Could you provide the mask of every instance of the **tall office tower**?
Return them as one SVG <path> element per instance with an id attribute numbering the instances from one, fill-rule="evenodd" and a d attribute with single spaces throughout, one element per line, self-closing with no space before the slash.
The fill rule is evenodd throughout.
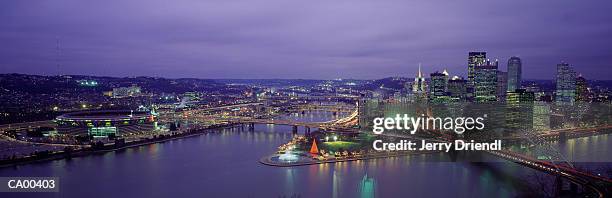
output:
<path id="1" fill-rule="evenodd" d="M 474 86 L 475 71 L 475 67 L 479 65 L 482 65 L 486 63 L 486 52 L 469 52 L 468 61 L 468 75 L 467 79 L 469 88 Z"/>
<path id="2" fill-rule="evenodd" d="M 447 87 L 450 76 L 449 78 L 449 74 L 445 68 L 442 73 L 443 74 L 445 75 L 444 79 L 446 84 L 445 87 L 445 91 L 447 91 L 447 88 L 449 87 Z"/>
<path id="3" fill-rule="evenodd" d="M 522 71 L 522 66 L 521 59 L 517 57 L 513 56 L 508 60 L 507 71 L 508 78 L 507 82 L 507 92 L 513 92 L 517 89 L 521 88 L 522 77 L 521 79 Z"/>
<path id="4" fill-rule="evenodd" d="M 507 88 L 508 86 L 508 72 L 498 71 L 497 76 L 497 97 L 499 101 L 505 101 Z"/>
<path id="5" fill-rule="evenodd" d="M 533 113 L 533 129 L 537 131 L 543 131 L 550 130 L 550 117 L 551 115 L 550 104 L 546 102 L 542 101 L 536 101 L 534 102 Z"/>
<path id="6" fill-rule="evenodd" d="M 418 73 L 414 80 L 412 87 L 412 90 L 414 94 L 421 95 L 425 95 L 426 93 L 426 82 L 424 77 L 421 71 L 421 66 L 419 63 Z"/>
<path id="7" fill-rule="evenodd" d="M 588 84 L 585 78 L 580 75 L 576 78 L 576 101 L 589 102 L 590 102 L 590 96 L 588 88 Z"/>
<path id="8" fill-rule="evenodd" d="M 507 92 L 506 113 L 506 128 L 512 132 L 516 132 L 518 130 L 531 130 L 533 127 L 533 115 L 534 111 L 533 109 L 535 98 L 533 92 L 529 92 L 523 89 L 518 89 L 513 92 Z"/>
<path id="9" fill-rule="evenodd" d="M 460 77 L 456 76 L 455 76 L 448 81 L 448 89 L 447 89 L 450 96 L 450 100 L 453 101 L 459 102 L 466 101 L 467 97 L 467 81 Z"/>
<path id="10" fill-rule="evenodd" d="M 556 93 L 555 102 L 562 104 L 571 104 L 575 101 L 576 89 L 576 75 L 574 70 L 569 64 L 565 63 L 557 64 L 556 89 Z"/>
<path id="11" fill-rule="evenodd" d="M 480 65 L 476 65 L 474 69 L 474 97 L 476 102 L 480 102 L 497 101 L 497 88 L 498 62 L 497 60 L 494 62 L 488 61 L 484 64 Z"/>
<path id="12" fill-rule="evenodd" d="M 430 100 L 433 102 L 438 103 L 442 103 L 448 101 L 449 98 L 447 92 L 448 74 L 446 71 L 442 73 L 436 71 L 436 72 L 430 74 L 431 79 L 430 80 Z"/>

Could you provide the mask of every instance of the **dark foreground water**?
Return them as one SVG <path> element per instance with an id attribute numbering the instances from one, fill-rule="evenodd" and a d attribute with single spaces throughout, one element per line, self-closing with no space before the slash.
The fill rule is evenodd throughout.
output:
<path id="1" fill-rule="evenodd" d="M 536 171 L 511 163 L 473 163 L 435 162 L 448 160 L 446 154 L 421 155 L 362 161 L 284 168 L 266 166 L 259 163 L 259 159 L 276 151 L 276 147 L 292 139 L 291 126 L 257 125 L 255 132 L 249 132 L 227 129 L 220 132 L 103 154 L 77 158 L 38 163 L 0 169 L 0 176 L 58 176 L 60 180 L 60 193 L 23 193 L 1 194 L 1 197 L 191 197 L 288 197 L 295 195 L 302 197 L 472 197 L 514 197 L 533 192 L 533 188 L 526 185 Z M 596 140 L 592 138 L 575 140 L 570 152 L 581 153 L 594 146 L 580 146 L 584 143 L 597 144 L 595 154 L 589 149 L 589 155 L 608 156 L 612 150 L 608 136 L 599 136 Z M 317 120 L 309 115 L 298 119 Z M 330 115 L 319 115 L 325 118 Z"/>

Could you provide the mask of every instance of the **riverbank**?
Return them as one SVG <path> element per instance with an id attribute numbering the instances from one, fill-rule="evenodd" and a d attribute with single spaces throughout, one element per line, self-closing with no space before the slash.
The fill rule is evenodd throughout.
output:
<path id="1" fill-rule="evenodd" d="M 226 125 L 217 125 L 204 128 L 190 129 L 186 132 L 174 134 L 175 135 L 160 136 L 153 138 L 117 144 L 113 144 L 83 148 L 78 150 L 68 150 L 52 152 L 41 152 L 36 155 L 12 159 L 0 160 L 0 168 L 2 168 L 25 164 L 42 162 L 65 159 L 69 159 L 75 157 L 81 157 L 95 154 L 99 154 L 131 148 L 164 142 L 174 140 L 197 136 L 208 133 L 215 132 L 211 130 L 230 128 L 236 124 L 228 124 Z"/>

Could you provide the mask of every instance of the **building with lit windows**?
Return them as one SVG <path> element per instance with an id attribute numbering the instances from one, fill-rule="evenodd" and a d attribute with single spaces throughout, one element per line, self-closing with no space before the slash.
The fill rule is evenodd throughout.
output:
<path id="1" fill-rule="evenodd" d="M 112 97 L 117 98 L 128 97 L 139 96 L 141 92 L 141 88 L 139 86 L 133 85 L 129 87 L 123 87 L 113 88 L 112 95 Z"/>
<path id="2" fill-rule="evenodd" d="M 468 75 L 467 79 L 469 88 L 474 86 L 475 78 L 475 68 L 476 66 L 485 64 L 487 59 L 486 58 L 486 52 L 469 52 L 468 57 Z"/>
<path id="3" fill-rule="evenodd" d="M 498 71 L 497 78 L 497 95 L 498 101 L 505 101 L 508 83 L 508 72 Z"/>
<path id="4" fill-rule="evenodd" d="M 561 63 L 557 65 L 556 86 L 556 92 L 555 101 L 560 104 L 573 104 L 575 100 L 576 94 L 576 74 L 573 68 L 569 64 L 565 63 Z"/>
<path id="5" fill-rule="evenodd" d="M 533 122 L 534 104 L 535 98 L 533 92 L 529 92 L 523 89 L 517 89 L 513 92 L 508 92 L 506 100 L 506 128 L 512 132 L 515 132 L 519 130 L 531 130 L 533 127 Z"/>
<path id="6" fill-rule="evenodd" d="M 545 131 L 550 130 L 550 119 L 551 113 L 550 104 L 546 102 L 540 101 L 536 101 L 534 102 L 533 113 L 533 130 L 538 131 Z"/>
<path id="7" fill-rule="evenodd" d="M 497 89 L 498 61 L 493 62 L 488 61 L 484 64 L 474 66 L 474 98 L 476 102 L 484 102 L 497 101 Z"/>
<path id="8" fill-rule="evenodd" d="M 590 102 L 590 95 L 587 80 L 581 75 L 579 75 L 576 79 L 576 101 L 586 102 Z"/>
<path id="9" fill-rule="evenodd" d="M 419 97 L 423 97 L 426 96 L 427 90 L 426 81 L 424 76 L 421 70 L 421 65 L 419 65 L 418 72 L 417 76 L 414 79 L 414 81 L 412 85 L 412 90 L 413 94 Z"/>
<path id="10" fill-rule="evenodd" d="M 157 126 L 156 117 L 149 112 L 143 111 L 119 110 L 110 110 L 106 111 L 90 111 L 69 113 L 58 116 L 55 120 L 57 127 L 58 133 L 62 134 L 77 135 L 81 136 L 88 135 L 96 137 L 121 136 L 122 134 L 131 133 L 145 132 L 154 130 Z"/>
<path id="11" fill-rule="evenodd" d="M 521 89 L 522 77 L 521 78 L 522 72 L 522 63 L 520 58 L 515 56 L 513 56 L 508 60 L 507 67 L 507 92 L 512 92 L 516 90 L 517 89 Z"/>
<path id="12" fill-rule="evenodd" d="M 448 88 L 447 88 L 450 98 L 451 101 L 460 102 L 466 101 L 467 99 L 467 81 L 461 77 L 455 76 L 449 80 L 448 83 Z"/>
<path id="13" fill-rule="evenodd" d="M 441 103 L 449 101 L 449 96 L 447 90 L 448 77 L 448 73 L 445 71 L 441 73 L 439 72 L 435 72 L 430 74 L 430 94 L 429 96 L 431 101 L 437 103 Z"/>

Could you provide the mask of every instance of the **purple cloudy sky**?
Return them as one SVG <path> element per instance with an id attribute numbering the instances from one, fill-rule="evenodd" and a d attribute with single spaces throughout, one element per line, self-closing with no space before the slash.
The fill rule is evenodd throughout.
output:
<path id="1" fill-rule="evenodd" d="M 85 0 L 1 0 L 0 5 L 0 74 L 10 72 L 53 75 L 57 73 L 117 76 L 150 76 L 216 78 L 309 78 L 314 79 L 351 78 L 371 79 L 392 76 L 414 76 L 419 62 L 423 64 L 425 73 L 448 68 L 452 75 L 465 75 L 468 50 L 486 50 L 490 59 L 499 58 L 504 71 L 507 59 L 516 54 L 523 59 L 523 69 L 525 78 L 553 79 L 557 62 L 565 61 L 575 66 L 577 71 L 591 79 L 612 79 L 612 4 L 611 0 L 536 0 L 448 0 L 401 1 L 385 0 L 272 0 L 268 1 L 198 0 L 145 0 L 139 1 L 117 0 L 89 1 Z M 57 56 L 56 43 L 59 38 L 61 55 Z M 58 56 L 62 67 L 56 67 Z"/>

